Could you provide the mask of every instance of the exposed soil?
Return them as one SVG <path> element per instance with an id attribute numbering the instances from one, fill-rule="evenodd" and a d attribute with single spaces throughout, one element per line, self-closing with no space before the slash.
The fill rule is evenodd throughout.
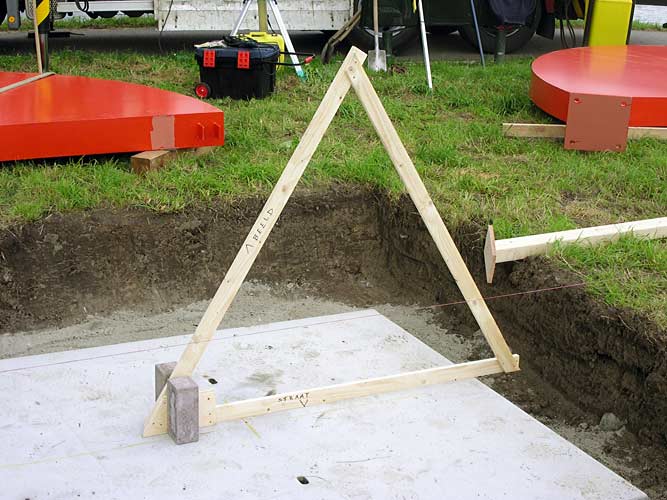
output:
<path id="1" fill-rule="evenodd" d="M 253 198 L 233 204 L 162 216 L 140 210 L 104 210 L 51 216 L 41 221 L 0 232 L 0 334 L 0 357 L 21 355 L 184 333 L 192 329 L 215 289 L 264 202 Z M 341 189 L 295 195 L 266 244 L 223 327 L 340 312 L 353 307 L 374 307 L 455 362 L 490 355 L 465 304 L 434 308 L 424 307 L 460 300 L 460 294 L 409 199 L 391 200 L 381 194 Z M 667 497 L 667 333 L 632 311 L 613 309 L 588 296 L 583 288 L 566 288 L 547 292 L 501 298 L 487 302 L 513 350 L 523 355 L 521 373 L 487 378 L 485 382 L 656 499 Z M 493 287 L 483 284 L 483 225 L 472 222 L 452 233 L 485 297 L 575 283 L 581 280 L 539 259 L 498 266 Z M 611 411 L 627 424 L 619 431 L 604 431 L 598 425 L 601 415 Z"/>

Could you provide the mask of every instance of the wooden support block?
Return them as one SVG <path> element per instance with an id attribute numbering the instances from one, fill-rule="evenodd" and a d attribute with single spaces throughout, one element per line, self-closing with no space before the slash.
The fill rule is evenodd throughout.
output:
<path id="1" fill-rule="evenodd" d="M 176 377 L 168 380 L 167 385 L 168 409 L 168 432 L 176 444 L 184 444 L 199 441 L 199 385 L 190 377 Z"/>
<path id="2" fill-rule="evenodd" d="M 157 151 L 148 151 L 136 154 L 131 157 L 131 166 L 134 173 L 138 175 L 142 175 L 150 171 L 162 169 L 167 161 L 175 156 L 175 152 L 168 150 L 159 150 Z"/>
<path id="3" fill-rule="evenodd" d="M 164 150 L 148 151 L 136 154 L 131 157 L 131 166 L 134 173 L 138 175 L 142 175 L 150 171 L 161 169 L 178 155 L 184 153 L 190 153 L 196 156 L 201 156 L 209 153 L 216 148 L 213 146 L 206 146 L 204 147 L 183 149 L 177 150 Z"/>

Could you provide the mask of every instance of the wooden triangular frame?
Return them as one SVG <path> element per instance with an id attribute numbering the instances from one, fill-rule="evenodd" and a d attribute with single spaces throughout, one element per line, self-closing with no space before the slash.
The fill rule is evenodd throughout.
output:
<path id="1" fill-rule="evenodd" d="M 354 89 L 399 175 L 494 354 L 494 358 L 428 369 L 348 383 L 310 389 L 217 405 L 208 422 L 212 423 L 335 401 L 343 399 L 504 372 L 519 370 L 519 356 L 512 354 L 413 164 L 395 129 L 363 68 L 366 54 L 353 46 L 341 66 L 303 136 L 238 253 L 172 373 L 171 377 L 191 376 L 225 314 L 231 304 L 342 102 L 350 88 Z M 167 432 L 167 391 L 165 385 L 145 423 L 143 436 L 147 437 Z"/>

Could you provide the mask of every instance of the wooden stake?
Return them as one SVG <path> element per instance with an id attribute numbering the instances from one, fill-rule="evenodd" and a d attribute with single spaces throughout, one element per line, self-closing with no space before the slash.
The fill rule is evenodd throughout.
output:
<path id="1" fill-rule="evenodd" d="M 484 249 L 485 269 L 487 283 L 492 283 L 495 270 L 496 262 L 497 262 L 496 249 L 495 233 L 492 225 L 489 224 L 486 237 Z"/>
<path id="2" fill-rule="evenodd" d="M 37 9 L 36 0 L 31 0 L 32 4 L 33 18 L 33 25 L 36 54 L 38 70 L 38 73 L 42 74 L 43 72 L 42 61 L 41 48 L 39 40 L 38 28 L 37 13 Z"/>
<path id="3" fill-rule="evenodd" d="M 667 217 L 651 219 L 570 230 L 499 240 L 495 240 L 493 232 L 493 226 L 489 226 L 485 247 L 485 264 L 488 283 L 492 282 L 496 263 L 519 260 L 532 256 L 544 255 L 558 242 L 565 244 L 579 243 L 593 245 L 616 240 L 625 234 L 631 234 L 638 237 L 653 239 L 663 238 L 667 237 Z"/>

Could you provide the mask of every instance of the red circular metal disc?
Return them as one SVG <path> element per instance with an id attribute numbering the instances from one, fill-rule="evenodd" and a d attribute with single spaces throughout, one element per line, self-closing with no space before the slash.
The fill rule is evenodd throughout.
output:
<path id="1" fill-rule="evenodd" d="M 629 126 L 667 126 L 667 46 L 646 46 L 630 45 L 609 47 L 585 47 L 561 50 L 549 53 L 539 57 L 532 63 L 532 76 L 530 96 L 535 104 L 549 114 L 563 121 L 567 121 L 568 106 L 571 93 L 606 95 L 632 98 Z"/>

